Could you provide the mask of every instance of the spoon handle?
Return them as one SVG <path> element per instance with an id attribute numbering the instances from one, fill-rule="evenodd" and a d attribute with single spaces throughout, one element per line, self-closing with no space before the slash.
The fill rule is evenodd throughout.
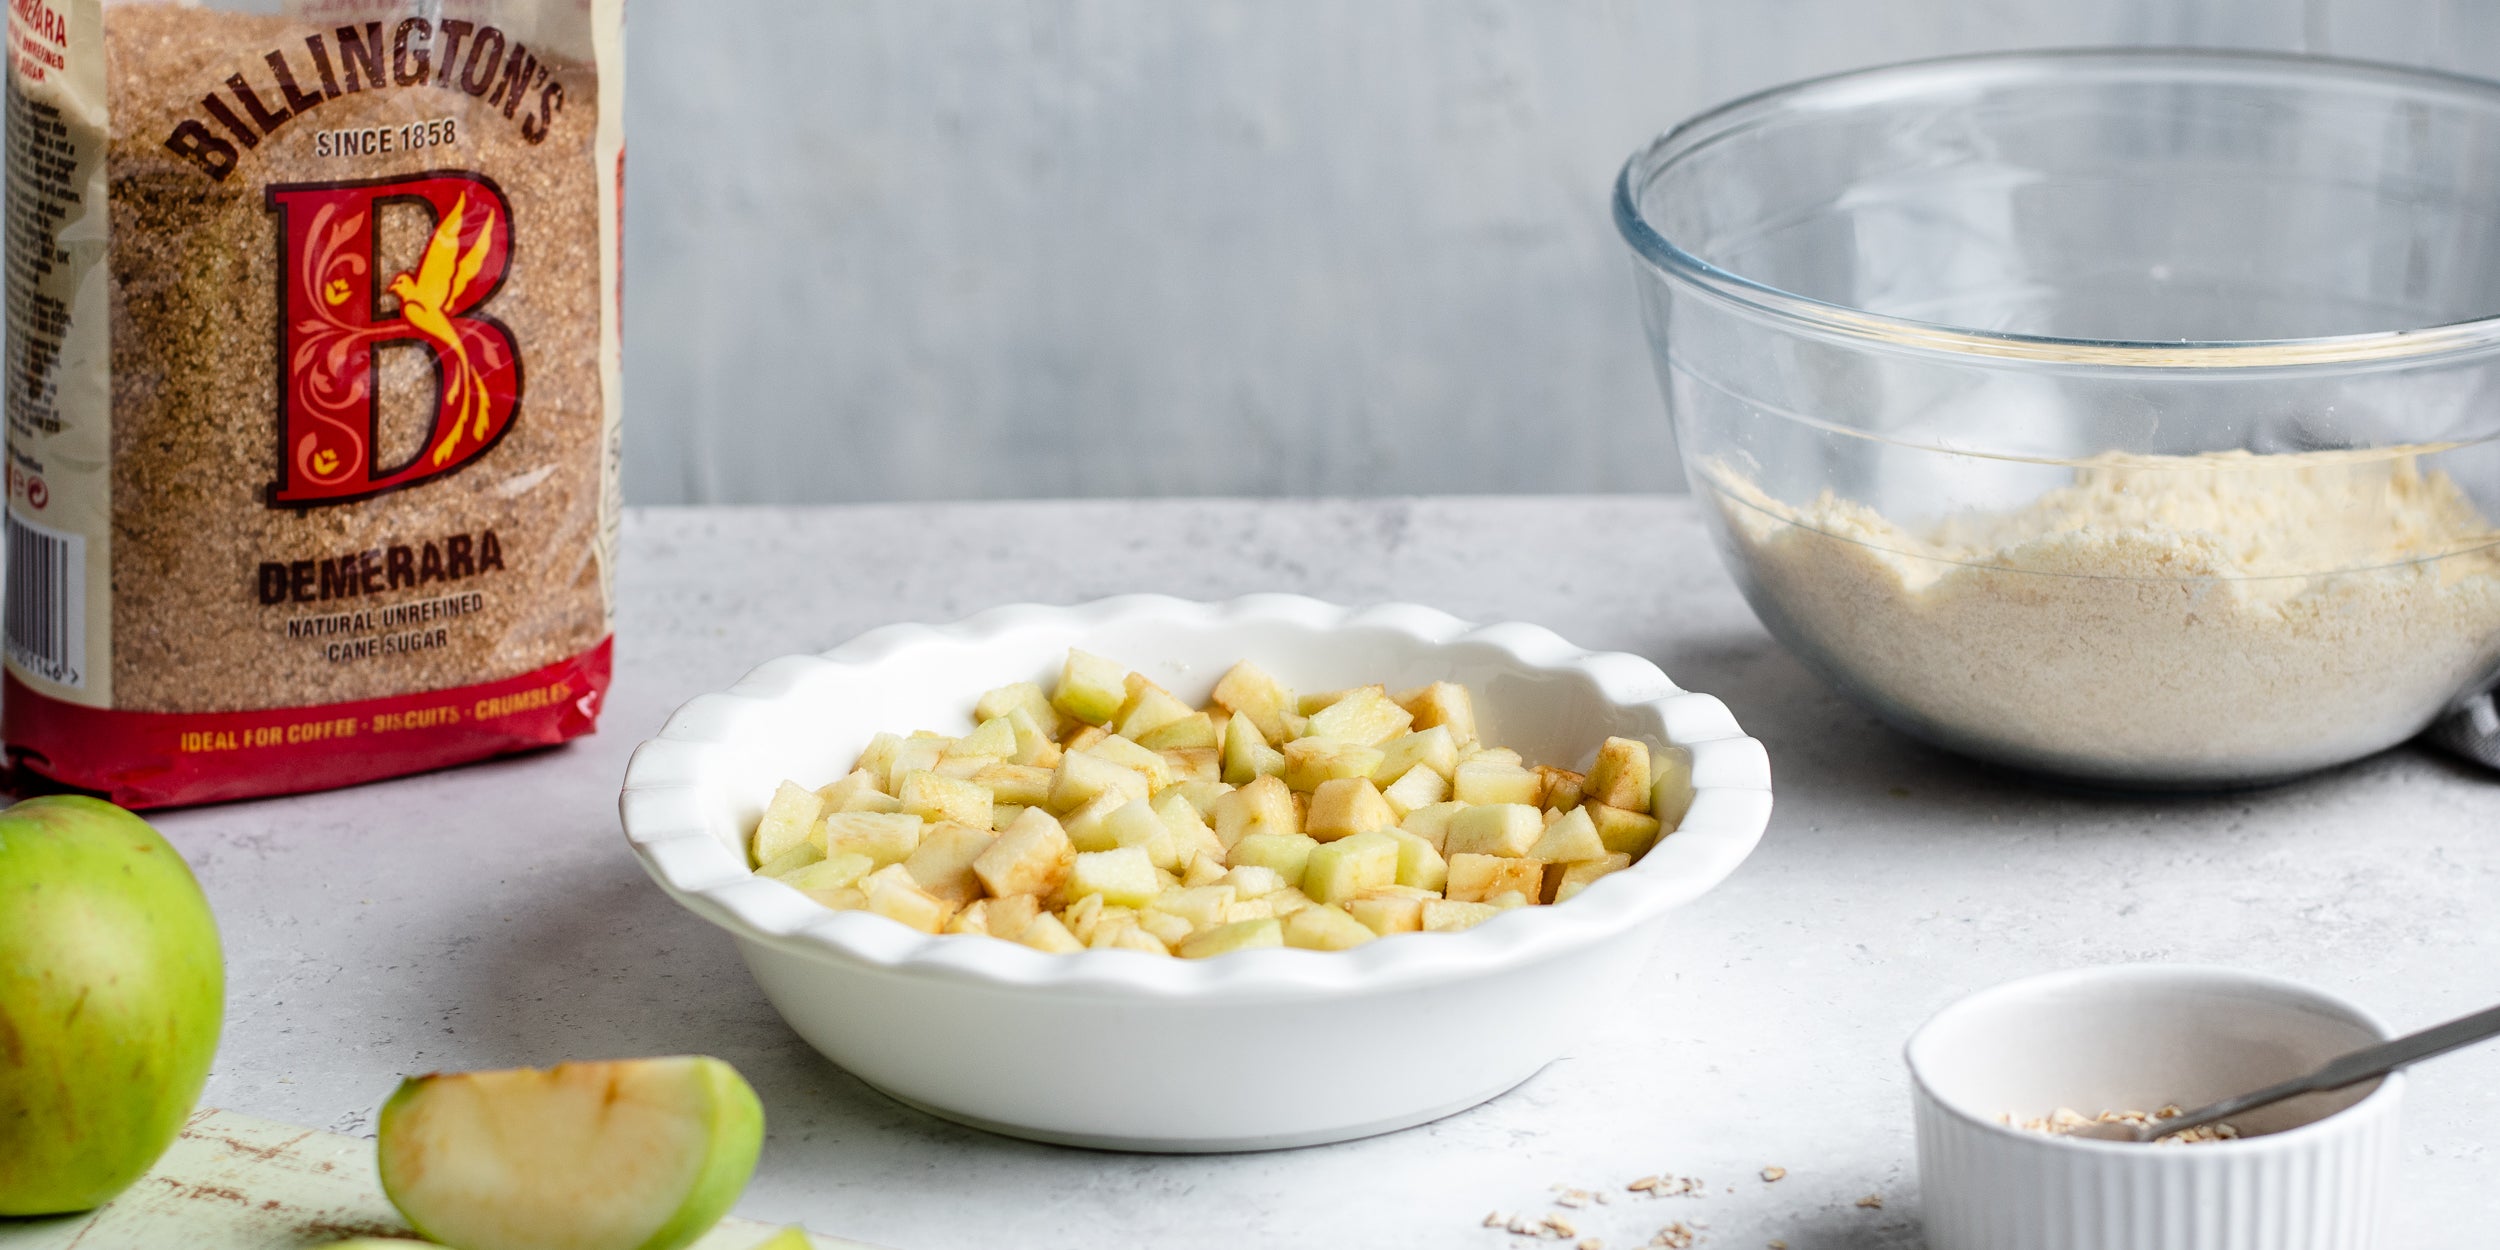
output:
<path id="1" fill-rule="evenodd" d="M 2166 1135 L 2218 1122 L 2243 1112 L 2304 1094 L 2340 1089 L 2387 1074 L 2407 1065 L 2500 1035 L 2500 1005 L 2477 1013 L 2340 1056 L 2311 1073 L 2149 1126 L 2151 1132 Z"/>

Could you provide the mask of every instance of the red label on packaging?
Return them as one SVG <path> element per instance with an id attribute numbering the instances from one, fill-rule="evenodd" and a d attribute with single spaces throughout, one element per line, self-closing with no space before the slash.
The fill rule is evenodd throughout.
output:
<path id="1" fill-rule="evenodd" d="M 340 704 L 227 713 L 151 713 L 92 708 L 39 695 L 8 674 L 0 709 L 14 764 L 61 785 L 97 792 L 128 808 L 148 808 L 328 789 L 460 764 L 537 746 L 554 745 L 591 732 L 611 678 L 612 640 L 604 640 L 589 652 L 527 674 L 478 685 Z"/>

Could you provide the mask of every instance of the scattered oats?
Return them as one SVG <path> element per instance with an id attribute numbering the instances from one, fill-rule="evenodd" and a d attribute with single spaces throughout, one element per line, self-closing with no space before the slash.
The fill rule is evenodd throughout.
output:
<path id="1" fill-rule="evenodd" d="M 1575 1250 L 1604 1250 L 1604 1244 L 1602 1239 L 1592 1237 L 1581 1240 L 1575 1245 Z"/>
<path id="2" fill-rule="evenodd" d="M 1559 1239 L 1570 1239 L 1577 1236 L 1577 1229 L 1570 1221 L 1558 1213 L 1546 1216 L 1543 1221 L 1543 1227 L 1551 1232 Z"/>
<path id="3" fill-rule="evenodd" d="M 1528 1236 L 1536 1236 L 1539 1230 L 1537 1225 L 1531 1224 L 1525 1216 L 1515 1216 L 1506 1225 L 1507 1231 L 1515 1235 Z"/>
<path id="4" fill-rule="evenodd" d="M 1861 1208 L 1879 1210 L 1884 1207 L 1884 1198 L 1879 1194 L 1870 1194 L 1857 1201 L 1855 1205 Z"/>
<path id="5" fill-rule="evenodd" d="M 1627 1191 L 1644 1192 L 1652 1190 L 1661 1183 L 1661 1178 L 1653 1175 L 1640 1177 L 1626 1186 Z"/>
<path id="6" fill-rule="evenodd" d="M 1664 1250 L 1688 1250 L 1696 1244 L 1697 1236 L 1694 1230 L 1682 1222 L 1676 1222 L 1661 1229 L 1654 1235 L 1649 1245 Z"/>
<path id="7" fill-rule="evenodd" d="M 1605 1192 L 1601 1190 L 1597 1191 L 1593 1191 L 1591 1195 L 1597 1203 L 1602 1205 L 1610 1203 L 1610 1196 Z"/>
<path id="8" fill-rule="evenodd" d="M 1493 1228 L 1503 1227 L 1506 1221 L 1504 1216 L 1497 1211 L 1489 1211 L 1485 1216 L 1482 1222 L 1482 1227 Z"/>
<path id="9" fill-rule="evenodd" d="M 1783 1240 L 1773 1239 L 1768 1244 L 1768 1250 L 1789 1250 L 1788 1243 Z"/>
<path id="10" fill-rule="evenodd" d="M 1761 1179 L 1767 1183 L 1775 1183 L 1787 1177 L 1787 1170 L 1783 1167 L 1774 1165 L 1763 1168 L 1761 1172 Z"/>

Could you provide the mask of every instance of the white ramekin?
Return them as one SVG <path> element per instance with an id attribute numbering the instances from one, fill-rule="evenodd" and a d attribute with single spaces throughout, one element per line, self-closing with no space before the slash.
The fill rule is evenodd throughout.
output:
<path id="1" fill-rule="evenodd" d="M 2334 1056 L 2388 1037 L 2384 1025 L 2356 1005 L 2278 978 L 2216 968 L 2128 965 L 2051 974 L 2002 985 L 1963 999 L 1931 1019 L 1909 1041 L 1924 1213 L 1931 1250 L 2363 1250 L 2376 1245 L 2391 1198 L 2402 1078 L 2303 1099 L 2240 1118 L 2243 1139 L 2183 1146 L 2149 1146 L 2055 1137 L 2008 1127 L 1998 1118 L 2044 1116 L 2062 1106 L 2084 1112 L 2193 1107 L 2299 1075 Z"/>
<path id="2" fill-rule="evenodd" d="M 626 835 L 652 877 L 684 906 L 733 933 L 763 990 L 798 1034 L 838 1064 L 900 1100 L 961 1122 L 1045 1141 L 1159 1151 L 1259 1149 L 1334 1141 L 1400 1128 L 1464 1109 L 1512 1087 L 1561 1054 L 1638 971 L 1672 909 L 1720 883 L 1758 843 L 1770 811 L 1768 760 L 1716 698 L 1682 692 L 1646 659 L 1577 649 L 1545 629 L 1515 624 L 1476 628 L 1432 609 L 1400 604 L 1355 611 L 1293 596 L 1259 595 L 1216 605 L 1137 595 L 1068 608 L 1008 606 L 951 626 L 881 628 L 825 654 L 768 662 L 728 691 L 693 699 L 634 754 L 620 803 Z M 1195 702 L 1233 662 L 1250 658 L 1301 690 L 1453 679 L 1471 686 L 1487 737 L 1537 760 L 1585 762 L 1608 734 L 1689 748 L 1696 795 L 1681 827 L 1629 870 L 1606 878 L 1567 904 L 1509 912 L 1463 933 L 1396 936 L 1343 953 L 1267 949 L 1190 962 L 1110 950 L 1051 956 L 1003 940 L 922 934 L 873 914 L 828 912 L 786 885 L 750 873 L 742 842 L 779 780 L 831 781 L 878 730 L 961 729 L 979 692 L 1006 682 L 1052 678 L 1073 645 L 1126 663 Z"/>

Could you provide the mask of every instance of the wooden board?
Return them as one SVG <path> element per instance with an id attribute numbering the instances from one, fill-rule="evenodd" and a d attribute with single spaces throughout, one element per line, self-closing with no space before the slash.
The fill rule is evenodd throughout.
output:
<path id="1" fill-rule="evenodd" d="M 61 1219 L 0 1222 L 0 1250 L 303 1250 L 356 1236 L 411 1237 L 408 1227 L 380 1191 L 373 1142 L 212 1109 L 198 1112 L 155 1168 L 126 1192 L 96 1212 Z M 777 1230 L 772 1226 L 731 1217 L 696 1244 L 693 1250 L 750 1250 Z M 861 1243 L 810 1234 L 817 1250 L 875 1250 Z"/>

